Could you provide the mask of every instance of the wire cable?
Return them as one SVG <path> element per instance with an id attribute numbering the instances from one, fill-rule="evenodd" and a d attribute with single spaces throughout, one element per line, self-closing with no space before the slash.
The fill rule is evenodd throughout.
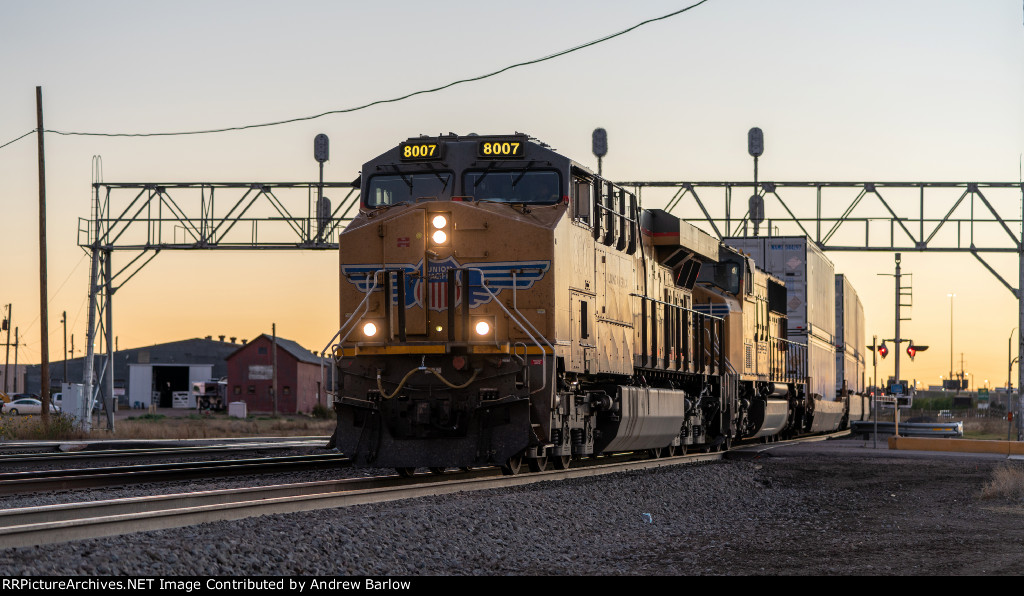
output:
<path id="1" fill-rule="evenodd" d="M 420 95 L 438 92 L 461 84 L 479 81 L 496 76 L 516 68 L 537 64 L 587 48 L 624 35 L 646 25 L 671 18 L 704 4 L 707 0 L 700 0 L 694 4 L 668 14 L 646 20 L 617 32 L 544 57 L 514 64 L 486 74 L 458 80 L 436 87 L 413 92 L 394 98 L 378 100 L 355 107 L 328 111 L 314 115 L 264 123 L 194 131 L 146 133 L 102 133 L 65 131 L 45 129 L 45 132 L 68 136 L 140 137 L 199 135 L 235 131 L 274 126 L 317 119 L 329 115 L 355 112 L 378 105 L 397 102 Z"/>
<path id="2" fill-rule="evenodd" d="M 0 146 L 0 150 L 28 136 L 37 132 L 38 130 L 34 129 L 12 140 L 7 142 Z"/>

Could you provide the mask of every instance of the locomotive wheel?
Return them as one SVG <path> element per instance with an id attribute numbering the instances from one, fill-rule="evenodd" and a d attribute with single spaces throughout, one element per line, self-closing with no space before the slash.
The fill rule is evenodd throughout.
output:
<path id="1" fill-rule="evenodd" d="M 569 468 L 571 464 L 571 455 L 564 455 L 562 456 L 557 456 L 553 458 L 553 463 L 555 468 L 559 470 L 565 470 Z"/>
<path id="2" fill-rule="evenodd" d="M 686 455 L 687 451 L 687 447 L 685 444 L 681 444 L 676 448 L 677 450 L 677 454 L 681 456 Z"/>
<path id="3" fill-rule="evenodd" d="M 431 467 L 430 466 L 429 471 L 434 474 L 443 474 L 446 470 L 448 468 L 442 467 Z"/>
<path id="4" fill-rule="evenodd" d="M 727 436 L 722 443 L 718 447 L 719 452 L 727 452 L 731 447 L 732 442 L 732 438 Z"/>
<path id="5" fill-rule="evenodd" d="M 544 456 L 537 458 L 528 458 L 528 467 L 531 472 L 542 472 L 546 470 L 548 466 L 549 461 L 549 457 L 545 454 Z"/>
<path id="6" fill-rule="evenodd" d="M 520 471 L 522 463 L 522 455 L 520 454 L 509 458 L 509 459 L 505 464 L 501 466 L 502 473 L 505 475 L 517 475 Z"/>
<path id="7" fill-rule="evenodd" d="M 412 477 L 415 473 L 416 468 L 412 467 L 399 467 L 395 468 L 398 475 L 403 478 L 408 478 Z"/>
<path id="8" fill-rule="evenodd" d="M 662 449 L 654 449 L 647 449 L 647 456 L 651 459 L 657 459 L 661 457 L 662 453 Z"/>

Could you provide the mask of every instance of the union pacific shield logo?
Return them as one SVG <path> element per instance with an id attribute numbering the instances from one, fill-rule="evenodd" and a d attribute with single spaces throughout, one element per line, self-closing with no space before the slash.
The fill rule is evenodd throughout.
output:
<path id="1" fill-rule="evenodd" d="M 448 272 L 452 269 L 469 269 L 469 304 L 471 309 L 492 301 L 492 294 L 496 297 L 505 289 L 529 290 L 550 268 L 550 261 L 515 261 L 460 264 L 453 256 L 441 261 L 429 260 L 414 264 L 358 265 L 342 265 L 342 274 L 362 292 L 367 292 L 374 287 L 373 281 L 375 272 L 385 269 L 400 269 L 406 272 L 406 309 L 414 306 L 427 307 L 435 311 L 448 310 Z M 467 271 L 460 271 L 456 276 L 455 307 L 460 307 L 464 299 L 462 277 Z M 397 280 L 392 278 L 392 304 L 397 304 Z M 383 279 L 380 274 L 376 274 L 378 282 L 374 291 L 382 291 Z"/>
<path id="2" fill-rule="evenodd" d="M 448 270 L 460 267 L 453 257 L 443 261 L 427 261 L 427 283 L 418 283 L 415 288 L 415 303 L 422 306 L 425 298 L 430 310 L 440 311 L 448 309 Z M 461 305 L 462 295 L 462 279 L 457 275 L 455 290 L 455 306 Z"/>

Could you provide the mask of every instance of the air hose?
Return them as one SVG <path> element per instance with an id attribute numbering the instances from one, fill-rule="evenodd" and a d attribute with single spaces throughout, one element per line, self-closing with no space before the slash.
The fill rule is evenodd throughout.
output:
<path id="1" fill-rule="evenodd" d="M 390 395 L 385 391 L 382 385 L 382 378 L 380 369 L 377 373 L 377 383 L 378 389 L 383 399 L 390 399 L 396 396 L 401 390 L 410 377 L 417 371 L 427 372 L 431 373 L 447 386 L 452 389 L 463 389 L 469 386 L 475 379 L 480 371 L 480 368 L 474 369 L 473 373 L 469 379 L 464 384 L 456 385 L 447 380 L 442 374 L 431 368 L 426 367 L 424 363 L 421 366 L 410 370 L 406 374 L 401 380 L 395 390 Z"/>

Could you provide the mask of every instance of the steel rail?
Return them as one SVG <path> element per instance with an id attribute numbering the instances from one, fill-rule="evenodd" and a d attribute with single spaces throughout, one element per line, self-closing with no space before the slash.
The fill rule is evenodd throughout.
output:
<path id="1" fill-rule="evenodd" d="M 348 464 L 349 459 L 338 453 L 328 454 L 251 459 L 195 462 L 182 462 L 89 468 L 4 473 L 0 474 L 0 495 L 20 494 L 33 492 L 103 487 L 145 482 L 228 476 L 303 468 L 324 467 L 336 467 Z"/>
<path id="2" fill-rule="evenodd" d="M 536 483 L 719 460 L 725 454 L 718 452 L 639 461 L 600 463 L 562 471 L 552 471 L 501 477 L 497 468 L 473 470 L 465 474 L 436 475 L 422 474 L 406 479 L 394 476 L 212 491 L 197 493 L 23 508 L 0 511 L 0 548 L 40 545 L 186 526 L 200 523 L 235 520 L 262 515 L 291 513 L 481 490 L 529 485 Z"/>
<path id="3" fill-rule="evenodd" d="M 58 452 L 0 454 L 0 470 L 6 464 L 26 462 L 57 462 L 145 456 L 157 457 L 186 455 L 208 453 L 212 454 L 257 451 L 269 451 L 310 447 L 323 447 L 329 437 L 324 437 L 315 441 L 302 441 L 265 443 L 253 442 L 247 443 L 195 446 L 159 447 L 116 449 L 105 449 Z"/>
<path id="4" fill-rule="evenodd" d="M 327 440 L 330 435 L 301 435 L 297 436 L 249 437 L 230 437 L 195 439 L 105 439 L 89 440 L 85 439 L 71 440 L 43 440 L 39 441 L 25 440 L 7 441 L 0 443 L 0 452 L 7 452 L 30 449 L 60 449 L 65 451 L 94 446 L 98 449 L 116 449 L 122 447 L 126 449 L 173 447 L 230 445 L 247 443 L 274 444 L 280 442 Z"/>

